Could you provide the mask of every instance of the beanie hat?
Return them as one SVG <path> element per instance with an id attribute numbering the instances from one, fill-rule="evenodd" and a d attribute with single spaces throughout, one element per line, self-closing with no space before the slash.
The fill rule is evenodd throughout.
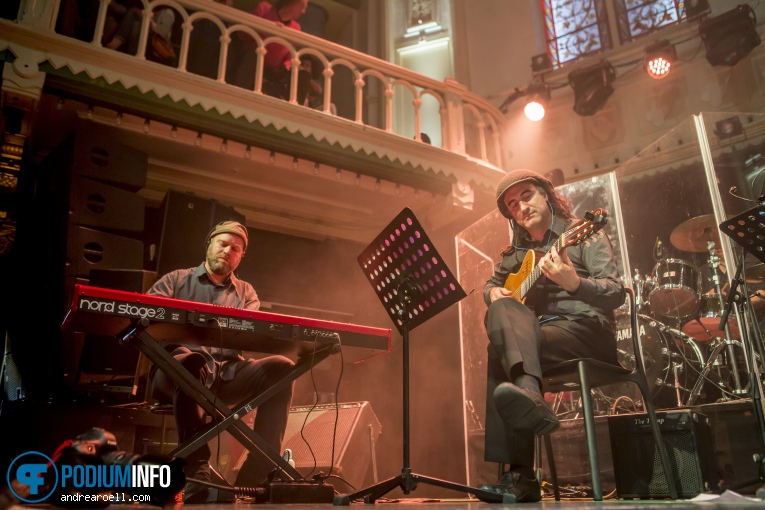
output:
<path id="1" fill-rule="evenodd" d="M 539 185 L 546 185 L 553 189 L 552 183 L 542 175 L 534 171 L 526 169 L 519 169 L 506 173 L 498 185 L 496 193 L 496 199 L 498 208 L 501 214 L 508 219 L 513 219 L 504 202 L 503 197 L 506 191 L 515 184 L 526 181 L 532 181 Z"/>
<path id="2" fill-rule="evenodd" d="M 225 233 L 236 235 L 242 238 L 244 242 L 244 248 L 247 249 L 248 241 L 248 232 L 245 226 L 238 222 L 229 220 L 229 221 L 220 222 L 211 230 L 207 237 L 208 242 L 213 238 L 218 235 Z"/>

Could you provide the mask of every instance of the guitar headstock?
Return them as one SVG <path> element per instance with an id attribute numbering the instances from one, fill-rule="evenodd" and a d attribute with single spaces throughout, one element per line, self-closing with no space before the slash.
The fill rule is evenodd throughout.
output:
<path id="1" fill-rule="evenodd" d="M 607 222 L 607 218 L 608 214 L 606 210 L 602 208 L 597 208 L 584 214 L 585 218 L 580 220 L 567 230 L 562 236 L 562 247 L 575 246 L 604 227 Z"/>

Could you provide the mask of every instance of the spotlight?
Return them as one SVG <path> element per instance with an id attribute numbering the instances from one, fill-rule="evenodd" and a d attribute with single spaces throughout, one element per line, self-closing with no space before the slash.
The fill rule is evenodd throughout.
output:
<path id="1" fill-rule="evenodd" d="M 397 183 L 395 187 L 395 194 L 396 196 L 400 196 L 401 194 L 401 188 L 400 183 Z"/>
<path id="2" fill-rule="evenodd" d="M 271 151 L 268 159 L 269 164 L 274 164 L 275 162 L 275 152 L 273 151 Z"/>
<path id="3" fill-rule="evenodd" d="M 549 56 L 547 53 L 542 53 L 531 57 L 531 63 L 532 73 L 535 74 L 543 73 L 551 70 L 553 66 Z"/>
<path id="4" fill-rule="evenodd" d="M 90 120 L 92 120 L 94 115 L 94 111 L 92 106 L 89 106 L 87 110 L 86 117 Z"/>
<path id="5" fill-rule="evenodd" d="M 357 186 L 361 185 L 360 184 L 361 177 L 359 173 L 357 173 L 354 180 L 354 184 Z"/>
<path id="6" fill-rule="evenodd" d="M 378 177 L 375 182 L 374 187 L 376 191 L 379 191 L 381 186 L 381 181 Z"/>
<path id="7" fill-rule="evenodd" d="M 146 119 L 143 125 L 143 129 L 144 133 L 149 133 L 150 129 L 150 120 L 148 119 Z"/>
<path id="8" fill-rule="evenodd" d="M 63 98 L 59 98 L 55 107 L 57 111 L 61 111 L 63 109 L 64 105 L 64 100 Z"/>
<path id="9" fill-rule="evenodd" d="M 251 160 L 251 146 L 249 145 L 247 145 L 244 155 L 244 158 L 249 160 L 250 158 Z"/>
<path id="10" fill-rule="evenodd" d="M 337 180 L 341 180 L 342 178 L 342 172 L 340 168 L 337 168 L 336 171 L 336 178 Z M 320 164 L 316 163 L 316 167 L 318 167 L 318 165 Z"/>
<path id="11" fill-rule="evenodd" d="M 177 128 L 176 126 L 172 126 L 170 132 L 171 137 L 175 139 L 176 138 L 177 138 L 178 133 Z"/>
<path id="12" fill-rule="evenodd" d="M 743 132 L 743 127 L 740 118 L 737 116 L 734 116 L 715 122 L 716 127 L 715 131 L 719 140 L 729 139 L 742 134 Z"/>
<path id="13" fill-rule="evenodd" d="M 603 59 L 599 64 L 571 72 L 568 77 L 570 85 L 574 91 L 575 95 L 574 111 L 580 116 L 591 116 L 604 107 L 608 99 L 613 93 L 612 83 L 617 76 L 611 63 Z"/>
<path id="14" fill-rule="evenodd" d="M 646 48 L 646 54 L 643 61 L 644 68 L 650 77 L 656 79 L 661 79 L 667 77 L 670 72 L 672 66 L 676 60 L 676 49 L 674 45 L 665 40 L 662 40 L 651 45 Z"/>
<path id="15" fill-rule="evenodd" d="M 195 137 L 194 145 L 198 147 L 200 147 L 202 144 L 202 133 L 200 132 L 198 132 L 196 139 Z"/>
<path id="16" fill-rule="evenodd" d="M 293 157 L 292 165 L 292 169 L 296 169 L 295 170 L 299 167 L 298 166 L 299 161 L 297 157 Z"/>
<path id="17" fill-rule="evenodd" d="M 118 112 L 115 118 L 115 121 L 117 125 L 122 125 L 123 119 L 123 114 L 120 112 Z"/>
<path id="18" fill-rule="evenodd" d="M 220 148 L 220 152 L 225 153 L 226 153 L 228 148 L 227 142 L 228 141 L 224 139 L 221 144 Z"/>
<path id="19" fill-rule="evenodd" d="M 551 96 L 549 85 L 545 83 L 531 84 L 527 90 L 528 101 L 524 108 L 524 115 L 530 120 L 535 122 L 541 120 L 545 114 L 545 108 Z"/>
<path id="20" fill-rule="evenodd" d="M 761 40 L 756 30 L 756 15 L 748 4 L 742 4 L 733 9 L 715 17 L 705 19 L 700 25 L 699 32 L 706 49 L 706 58 L 712 66 L 733 66 L 750 53 L 753 49 L 761 44 Z"/>

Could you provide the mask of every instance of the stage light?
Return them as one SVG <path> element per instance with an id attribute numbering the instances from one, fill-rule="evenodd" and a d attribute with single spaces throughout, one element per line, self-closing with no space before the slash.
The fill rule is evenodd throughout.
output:
<path id="1" fill-rule="evenodd" d="M 729 139 L 736 136 L 743 134 L 743 127 L 740 119 L 737 115 L 715 122 L 715 131 L 719 140 Z"/>
<path id="2" fill-rule="evenodd" d="M 275 152 L 273 151 L 271 151 L 269 155 L 268 163 L 273 165 L 275 162 Z"/>
<path id="3" fill-rule="evenodd" d="M 552 69 L 552 64 L 549 55 L 546 53 L 542 53 L 531 57 L 531 62 L 532 74 L 538 74 L 547 72 Z"/>
<path id="4" fill-rule="evenodd" d="M 570 85 L 574 91 L 575 97 L 574 111 L 580 116 L 591 116 L 604 107 L 608 99 L 613 93 L 612 83 L 617 76 L 611 63 L 605 60 L 593 66 L 571 72 L 568 77 Z"/>
<path id="5" fill-rule="evenodd" d="M 292 169 L 298 169 L 298 165 L 299 161 L 297 157 L 293 157 L 292 164 Z"/>
<path id="6" fill-rule="evenodd" d="M 712 66 L 733 66 L 750 53 L 753 49 L 761 44 L 761 40 L 756 30 L 756 16 L 750 5 L 742 4 L 733 9 L 717 16 L 705 20 L 700 24 L 699 32 L 706 49 L 706 58 Z"/>
<path id="7" fill-rule="evenodd" d="M 194 143 L 195 146 L 200 147 L 202 144 L 202 134 L 203 133 L 199 132 L 196 137 Z"/>
<path id="8" fill-rule="evenodd" d="M 175 139 L 176 138 L 177 138 L 178 133 L 177 128 L 176 126 L 172 126 L 170 132 L 171 137 Z"/>
<path id="9" fill-rule="evenodd" d="M 251 160 L 251 146 L 249 145 L 247 145 L 244 154 L 244 158 L 249 160 L 250 158 Z"/>
<path id="10" fill-rule="evenodd" d="M 644 68 L 650 77 L 656 79 L 662 79 L 668 76 L 676 59 L 676 49 L 674 45 L 665 40 L 662 40 L 647 47 L 645 56 L 643 62 Z"/>
<path id="11" fill-rule="evenodd" d="M 143 131 L 148 134 L 150 131 L 150 120 L 148 119 L 146 119 L 143 125 Z"/>
<path id="12" fill-rule="evenodd" d="M 220 148 L 220 152 L 225 153 L 227 152 L 228 148 L 227 140 L 224 139 L 221 144 Z"/>
<path id="13" fill-rule="evenodd" d="M 118 112 L 115 118 L 115 121 L 117 125 L 122 125 L 123 119 L 123 114 L 120 112 Z"/>
<path id="14" fill-rule="evenodd" d="M 530 120 L 535 122 L 541 120 L 545 114 L 545 109 L 550 99 L 551 95 L 549 85 L 545 83 L 531 84 L 527 90 L 528 101 L 524 108 L 524 115 Z"/>

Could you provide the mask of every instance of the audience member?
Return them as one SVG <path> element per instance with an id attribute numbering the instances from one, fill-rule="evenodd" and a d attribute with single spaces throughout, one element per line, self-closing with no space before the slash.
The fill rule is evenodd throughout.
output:
<path id="1" fill-rule="evenodd" d="M 277 43 L 271 43 L 266 46 L 267 53 L 264 57 L 262 92 L 266 94 L 284 99 L 289 99 L 292 61 L 290 50 L 284 45 Z M 258 4 L 252 14 L 267 20 L 273 21 L 282 26 L 300 31 L 300 25 L 296 20 L 304 13 L 308 4 L 308 0 L 277 0 L 273 5 L 264 1 Z M 243 35 L 244 43 L 241 49 L 243 53 L 239 59 L 239 64 L 233 76 L 232 84 L 251 90 L 254 88 L 255 65 L 257 61 L 256 44 L 249 36 Z M 309 90 L 311 77 L 310 73 L 304 70 L 299 70 L 298 81 L 297 100 L 299 104 L 303 104 Z"/>

